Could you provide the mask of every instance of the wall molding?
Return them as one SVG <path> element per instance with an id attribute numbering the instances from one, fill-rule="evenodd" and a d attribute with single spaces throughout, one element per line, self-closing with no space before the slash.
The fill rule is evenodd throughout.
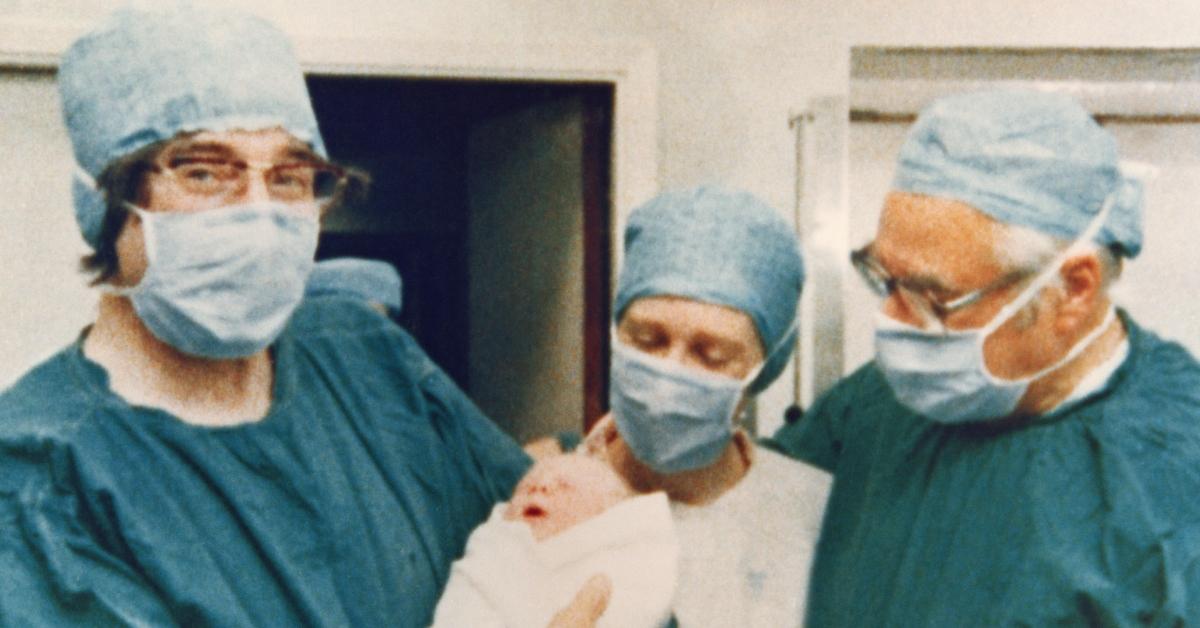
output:
<path id="1" fill-rule="evenodd" d="M 1029 89 L 1070 95 L 1097 117 L 1170 120 L 1176 118 L 1193 120 L 1200 116 L 1200 81 L 1095 81 L 1073 80 L 942 80 L 920 79 L 851 79 L 850 86 L 850 115 L 886 120 L 909 121 L 927 104 L 936 98 L 950 94 L 989 89 Z"/>

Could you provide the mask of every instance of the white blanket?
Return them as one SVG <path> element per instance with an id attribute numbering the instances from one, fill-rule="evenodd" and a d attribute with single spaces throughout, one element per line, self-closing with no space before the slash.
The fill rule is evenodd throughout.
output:
<path id="1" fill-rule="evenodd" d="M 612 593 L 607 609 L 596 626 L 600 628 L 654 628 L 668 622 L 677 578 L 678 545 L 667 500 L 663 492 L 627 498 L 598 515 L 541 542 L 535 541 L 527 523 L 502 520 L 505 503 L 496 506 L 488 520 L 470 535 L 463 558 L 455 562 L 446 588 L 436 610 L 433 624 L 434 628 L 496 627 L 519 628 L 540 628 L 547 625 L 555 613 L 567 605 L 590 577 L 601 572 L 612 580 Z"/>

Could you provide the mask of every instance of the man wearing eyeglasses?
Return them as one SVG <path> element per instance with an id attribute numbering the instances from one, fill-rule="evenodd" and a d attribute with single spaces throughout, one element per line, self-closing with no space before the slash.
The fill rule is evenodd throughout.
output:
<path id="1" fill-rule="evenodd" d="M 92 253 L 83 261 L 101 295 L 97 319 L 76 342 L 29 373 L 0 397 L 0 622 L 6 625 L 427 626 L 449 569 L 471 531 L 510 490 L 529 463 L 519 447 L 484 417 L 408 335 L 357 299 L 301 301 L 314 256 L 320 216 L 363 182 L 360 176 L 328 162 L 299 67 L 283 34 L 255 17 L 187 5 L 147 11 L 121 10 L 65 53 L 58 75 L 67 127 L 79 167 L 74 188 L 76 217 Z"/>
<path id="2" fill-rule="evenodd" d="M 1115 140 L 1069 97 L 1025 92 L 988 92 L 946 97 L 926 108 L 906 138 L 873 242 L 851 254 L 852 264 L 883 301 L 876 319 L 875 358 L 819 399 L 801 421 L 776 433 L 772 445 L 833 472 L 835 478 L 811 579 L 808 624 L 815 626 L 1181 625 L 1200 618 L 1200 394 L 1200 366 L 1186 350 L 1141 328 L 1111 302 L 1107 289 L 1141 247 L 1141 187 L 1120 171 Z"/>

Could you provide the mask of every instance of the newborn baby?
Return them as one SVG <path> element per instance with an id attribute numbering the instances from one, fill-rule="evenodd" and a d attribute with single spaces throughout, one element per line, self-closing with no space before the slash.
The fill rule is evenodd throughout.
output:
<path id="1" fill-rule="evenodd" d="M 517 485 L 512 498 L 503 512 L 503 519 L 509 521 L 523 521 L 528 525 L 535 540 L 542 541 L 598 514 L 633 494 L 630 488 L 606 463 L 581 455 L 562 455 L 547 458 L 533 466 Z"/>
<path id="2" fill-rule="evenodd" d="M 548 457 L 536 463 L 519 483 L 510 502 L 496 505 L 489 519 L 470 535 L 464 557 L 453 565 L 449 581 L 436 610 L 433 627 L 482 626 L 521 628 L 546 626 L 556 612 L 567 606 L 590 576 L 603 573 L 612 580 L 612 594 L 597 627 L 654 628 L 668 623 L 676 579 L 677 547 L 668 502 L 663 492 L 637 496 L 606 463 L 578 453 Z"/>

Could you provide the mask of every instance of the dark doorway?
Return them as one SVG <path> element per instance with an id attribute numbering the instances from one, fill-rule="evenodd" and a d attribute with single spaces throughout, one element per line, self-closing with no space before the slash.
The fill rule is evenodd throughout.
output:
<path id="1" fill-rule="evenodd" d="M 374 181 L 369 199 L 327 219 L 317 257 L 361 256 L 392 262 L 403 278 L 403 308 L 399 320 L 443 369 L 500 425 L 521 439 L 564 428 L 577 428 L 601 415 L 607 405 L 608 323 L 610 285 L 610 175 L 613 87 L 603 83 L 582 84 L 311 76 L 308 85 L 331 157 L 370 172 Z"/>

